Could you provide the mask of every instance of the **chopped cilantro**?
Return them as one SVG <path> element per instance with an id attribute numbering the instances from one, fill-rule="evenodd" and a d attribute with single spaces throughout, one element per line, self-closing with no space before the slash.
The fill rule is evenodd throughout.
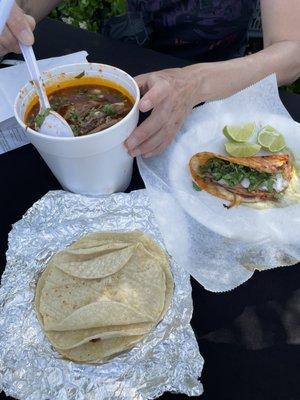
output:
<path id="1" fill-rule="evenodd" d="M 69 112 L 70 114 L 70 120 L 75 123 L 78 122 L 79 118 L 79 114 L 77 110 L 73 107 L 74 108 L 71 108 Z"/>
<path id="2" fill-rule="evenodd" d="M 275 193 L 274 196 L 275 200 L 278 200 L 279 201 L 283 199 L 284 195 L 284 193 Z"/>
<path id="3" fill-rule="evenodd" d="M 261 172 L 245 166 L 231 163 L 227 161 L 218 159 L 210 159 L 204 167 L 199 168 L 198 175 L 204 177 L 208 174 L 214 181 L 224 180 L 229 187 L 234 187 L 242 182 L 243 179 L 249 179 L 250 184 L 247 190 L 250 192 L 254 191 L 264 185 L 270 193 L 274 191 L 273 186 L 275 182 L 274 176 L 270 173 L 265 172 Z"/>
<path id="4" fill-rule="evenodd" d="M 197 191 L 201 191 L 202 190 L 194 181 L 193 183 L 193 189 Z"/>
<path id="5" fill-rule="evenodd" d="M 51 108 L 46 108 L 46 109 L 42 111 L 38 114 L 37 115 L 34 120 L 36 130 L 39 130 L 43 124 L 46 118 L 49 114 L 51 110 Z"/>
<path id="6" fill-rule="evenodd" d="M 76 125 L 72 124 L 70 124 L 70 126 L 74 134 L 74 136 L 80 136 L 81 134 L 80 130 Z"/>
<path id="7" fill-rule="evenodd" d="M 98 101 L 101 100 L 101 97 L 98 97 L 100 96 L 98 95 L 94 93 L 88 93 L 88 95 L 89 99 Z M 103 96 L 101 95 L 100 95 L 101 96 Z"/>
<path id="8" fill-rule="evenodd" d="M 116 114 L 114 110 L 113 110 L 111 105 L 108 103 L 104 105 L 101 110 L 102 110 L 103 114 L 104 113 L 108 116 L 114 116 Z"/>
<path id="9" fill-rule="evenodd" d="M 85 75 L 85 71 L 82 71 L 81 73 L 74 77 L 77 79 L 80 79 L 81 78 Z"/>
<path id="10" fill-rule="evenodd" d="M 66 103 L 67 103 L 68 100 L 69 99 L 64 96 L 55 97 L 53 96 L 50 100 L 51 107 L 56 111 L 62 106 Z"/>

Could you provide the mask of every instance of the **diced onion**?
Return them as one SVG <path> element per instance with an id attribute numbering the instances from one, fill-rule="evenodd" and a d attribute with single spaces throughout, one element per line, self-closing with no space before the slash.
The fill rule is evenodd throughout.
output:
<path id="1" fill-rule="evenodd" d="M 248 187 L 249 189 L 250 183 L 250 182 L 248 178 L 243 178 L 243 180 L 241 182 L 241 186 L 242 186 L 247 189 Z"/>

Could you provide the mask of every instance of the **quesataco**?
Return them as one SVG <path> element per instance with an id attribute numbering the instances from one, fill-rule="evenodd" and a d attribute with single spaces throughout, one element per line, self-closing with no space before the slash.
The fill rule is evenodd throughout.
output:
<path id="1" fill-rule="evenodd" d="M 197 185 L 200 190 L 204 190 L 212 195 L 225 200 L 230 203 L 224 207 L 230 208 L 238 205 L 242 203 L 254 203 L 270 201 L 277 202 L 282 198 L 290 183 L 293 173 L 293 168 L 291 160 L 288 154 L 246 157 L 228 157 L 209 152 L 201 152 L 196 154 L 190 159 L 189 166 L 193 181 Z"/>

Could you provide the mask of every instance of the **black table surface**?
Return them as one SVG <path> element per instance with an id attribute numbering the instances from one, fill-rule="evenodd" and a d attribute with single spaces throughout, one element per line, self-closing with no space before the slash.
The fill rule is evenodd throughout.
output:
<path id="1" fill-rule="evenodd" d="M 205 390 L 201 400 L 300 400 L 300 267 L 292 266 L 261 272 L 256 272 L 251 279 L 233 291 L 218 294 L 209 292 L 192 279 L 194 308 L 192 323 L 200 349 L 205 361 L 201 379 Z M 66 54 L 84 49 L 88 51 L 90 61 L 111 64 L 119 67 L 134 75 L 164 68 L 181 67 L 187 65 L 186 61 L 108 39 L 101 36 L 74 28 L 59 22 L 46 19 L 37 28 L 35 50 L 39 59 Z M 7 248 L 7 238 L 12 224 L 19 220 L 29 207 L 50 190 L 60 189 L 60 186 L 38 154 L 30 144 L 0 156 L 0 183 L 1 187 L 0 206 L 0 275 L 5 268 L 5 252 Z M 300 96 L 281 91 L 280 95 L 284 104 L 294 119 L 300 121 Z M 136 167 L 129 190 L 143 188 L 143 183 Z M 163 394 L 162 399 L 172 399 L 187 398 L 185 395 Z"/>

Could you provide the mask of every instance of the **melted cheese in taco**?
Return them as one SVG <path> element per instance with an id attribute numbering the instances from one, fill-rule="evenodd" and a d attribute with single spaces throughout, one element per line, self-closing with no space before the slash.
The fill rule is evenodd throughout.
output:
<path id="1" fill-rule="evenodd" d="M 208 152 L 198 153 L 192 157 L 189 164 L 192 177 L 195 184 L 200 188 L 215 196 L 230 201 L 229 208 L 243 202 L 248 203 L 253 203 L 270 201 L 277 202 L 284 194 L 289 186 L 293 173 L 293 169 L 289 155 L 282 155 L 260 156 L 240 158 L 234 157 L 227 157 Z"/>

